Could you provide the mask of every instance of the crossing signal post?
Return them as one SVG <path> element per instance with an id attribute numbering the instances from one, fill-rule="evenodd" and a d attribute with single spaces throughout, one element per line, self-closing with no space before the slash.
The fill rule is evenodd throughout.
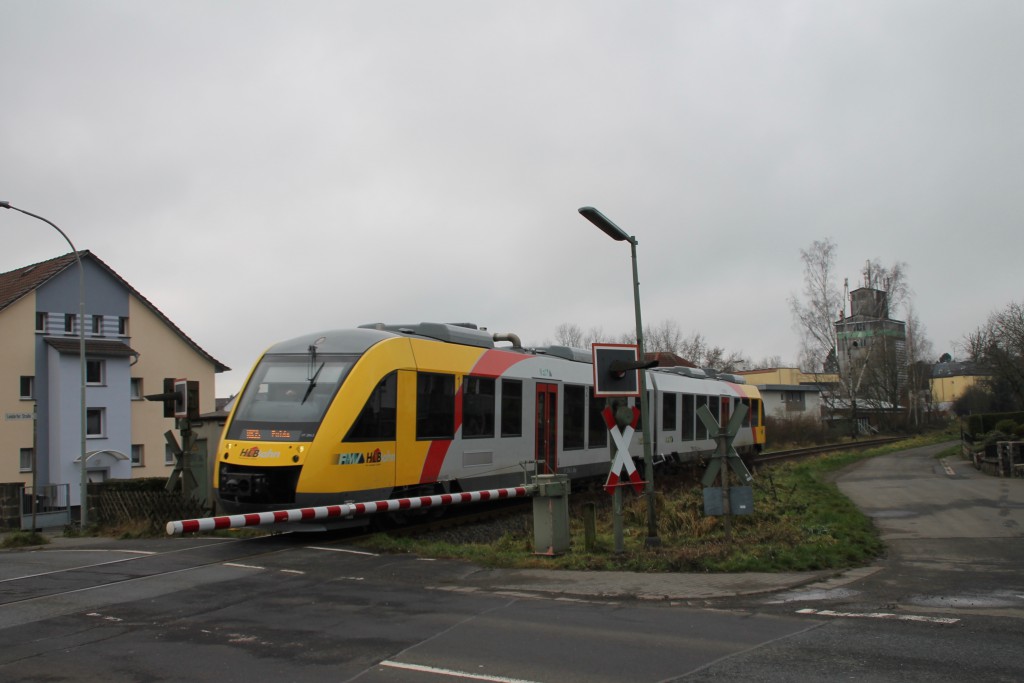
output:
<path id="1" fill-rule="evenodd" d="M 592 344 L 595 398 L 606 398 L 606 405 L 602 414 L 610 433 L 613 451 L 612 462 L 605 489 L 613 495 L 613 530 L 616 553 L 624 552 L 622 515 L 623 509 L 621 475 L 625 471 L 631 485 L 640 494 L 646 485 L 648 497 L 648 546 L 657 544 L 653 486 L 653 467 L 649 457 L 650 451 L 648 433 L 644 433 L 646 482 L 638 475 L 628 450 L 629 443 L 638 425 L 644 420 L 643 410 L 627 406 L 626 397 L 640 397 L 641 406 L 646 407 L 645 387 L 642 372 L 657 365 L 657 361 L 638 360 L 638 346 L 626 344 Z"/>
<path id="2" fill-rule="evenodd" d="M 167 491 L 173 491 L 180 481 L 183 497 L 189 497 L 198 486 L 197 480 L 191 468 L 191 458 L 195 443 L 195 437 L 191 427 L 191 421 L 199 418 L 199 381 L 173 378 L 163 378 L 163 393 L 146 395 L 146 400 L 163 402 L 163 417 L 174 419 L 181 436 L 180 447 L 172 430 L 166 431 L 165 438 L 175 458 L 175 465 L 166 485 Z"/>
<path id="3" fill-rule="evenodd" d="M 712 515 L 719 514 L 724 515 L 724 536 L 727 544 L 731 542 L 731 514 L 749 514 L 753 513 L 752 489 L 748 484 L 752 481 L 752 477 L 732 444 L 748 411 L 747 405 L 739 404 L 725 427 L 721 427 L 706 405 L 701 405 L 697 412 L 698 417 L 717 443 L 717 451 L 702 479 L 705 510 L 705 514 Z M 731 487 L 728 479 L 731 468 L 744 485 Z M 721 489 L 711 487 L 720 472 L 721 476 Z"/>

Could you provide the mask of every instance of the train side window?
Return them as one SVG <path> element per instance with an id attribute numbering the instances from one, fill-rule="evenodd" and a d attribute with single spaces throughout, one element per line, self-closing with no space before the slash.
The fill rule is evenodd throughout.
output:
<path id="1" fill-rule="evenodd" d="M 455 379 L 453 375 L 420 372 L 417 377 L 417 408 L 416 435 L 418 440 L 441 439 L 452 439 L 454 435 L 455 409 Z"/>
<path id="2" fill-rule="evenodd" d="M 393 441 L 396 437 L 397 383 L 397 372 L 392 372 L 383 378 L 374 389 L 346 437 L 345 441 Z"/>
<path id="3" fill-rule="evenodd" d="M 720 402 L 717 397 L 708 397 L 708 407 L 713 417 L 716 424 L 720 423 Z M 709 437 L 711 436 L 709 433 Z"/>
<path id="4" fill-rule="evenodd" d="M 589 386 L 588 407 L 588 448 L 606 447 L 609 433 L 603 417 L 602 412 L 605 406 L 605 399 L 599 399 L 594 396 L 594 388 Z"/>
<path id="5" fill-rule="evenodd" d="M 696 421 L 697 429 L 696 435 L 698 440 L 709 439 L 709 433 L 703 421 L 698 416 Z M 699 412 L 700 406 L 708 406 L 708 396 L 696 396 L 696 408 Z"/>
<path id="6" fill-rule="evenodd" d="M 748 409 L 744 417 L 742 422 L 741 427 L 749 427 L 751 423 L 751 409 L 752 411 L 751 400 L 748 398 L 742 398 L 741 403 Z"/>
<path id="7" fill-rule="evenodd" d="M 585 411 L 585 387 L 580 385 L 566 385 L 564 389 L 563 418 L 563 450 L 584 449 Z"/>
<path id="8" fill-rule="evenodd" d="M 695 397 L 685 393 L 682 398 L 682 431 L 681 438 L 684 440 L 693 440 L 695 437 Z"/>
<path id="9" fill-rule="evenodd" d="M 463 437 L 468 438 L 493 438 L 495 431 L 495 380 L 490 378 L 467 376 L 463 382 Z"/>
<path id="10" fill-rule="evenodd" d="M 673 393 L 664 393 L 662 396 L 662 431 L 675 431 L 677 427 L 677 395 Z"/>
<path id="11" fill-rule="evenodd" d="M 751 401 L 751 410 L 752 416 L 751 418 L 753 426 L 758 427 L 762 426 L 761 415 L 761 402 L 758 398 Z"/>
<path id="12" fill-rule="evenodd" d="M 523 389 L 521 380 L 502 380 L 501 385 L 501 437 L 521 437 L 523 433 L 522 407 L 523 401 Z"/>

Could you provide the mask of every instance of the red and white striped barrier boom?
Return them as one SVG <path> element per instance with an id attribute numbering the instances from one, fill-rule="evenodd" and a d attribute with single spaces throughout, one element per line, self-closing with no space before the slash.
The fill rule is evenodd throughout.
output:
<path id="1" fill-rule="evenodd" d="M 392 499 L 371 502 L 282 510 L 194 519 L 168 522 L 165 529 L 168 535 L 257 526 L 291 522 L 310 521 L 442 506 L 531 496 L 536 490 L 536 484 L 518 487 L 477 491 L 410 498 Z"/>

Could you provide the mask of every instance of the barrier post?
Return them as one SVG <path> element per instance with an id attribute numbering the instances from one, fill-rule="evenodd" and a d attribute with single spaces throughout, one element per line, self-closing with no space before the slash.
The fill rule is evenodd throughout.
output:
<path id="1" fill-rule="evenodd" d="M 537 491 L 533 498 L 533 511 L 535 554 L 550 556 L 560 555 L 568 551 L 570 543 L 568 505 L 568 498 L 570 487 L 568 477 L 564 475 L 539 475 L 535 479 Z"/>

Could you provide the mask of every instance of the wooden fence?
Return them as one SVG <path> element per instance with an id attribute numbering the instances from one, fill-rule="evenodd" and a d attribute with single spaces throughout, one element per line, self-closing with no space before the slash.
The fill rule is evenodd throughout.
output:
<path id="1" fill-rule="evenodd" d="M 100 524 L 107 527 L 114 527 L 135 525 L 141 522 L 147 523 L 153 532 L 162 533 L 168 521 L 206 517 L 209 513 L 200 502 L 193 499 L 185 499 L 178 492 L 125 490 L 103 490 L 99 494 L 96 504 L 97 519 Z"/>

